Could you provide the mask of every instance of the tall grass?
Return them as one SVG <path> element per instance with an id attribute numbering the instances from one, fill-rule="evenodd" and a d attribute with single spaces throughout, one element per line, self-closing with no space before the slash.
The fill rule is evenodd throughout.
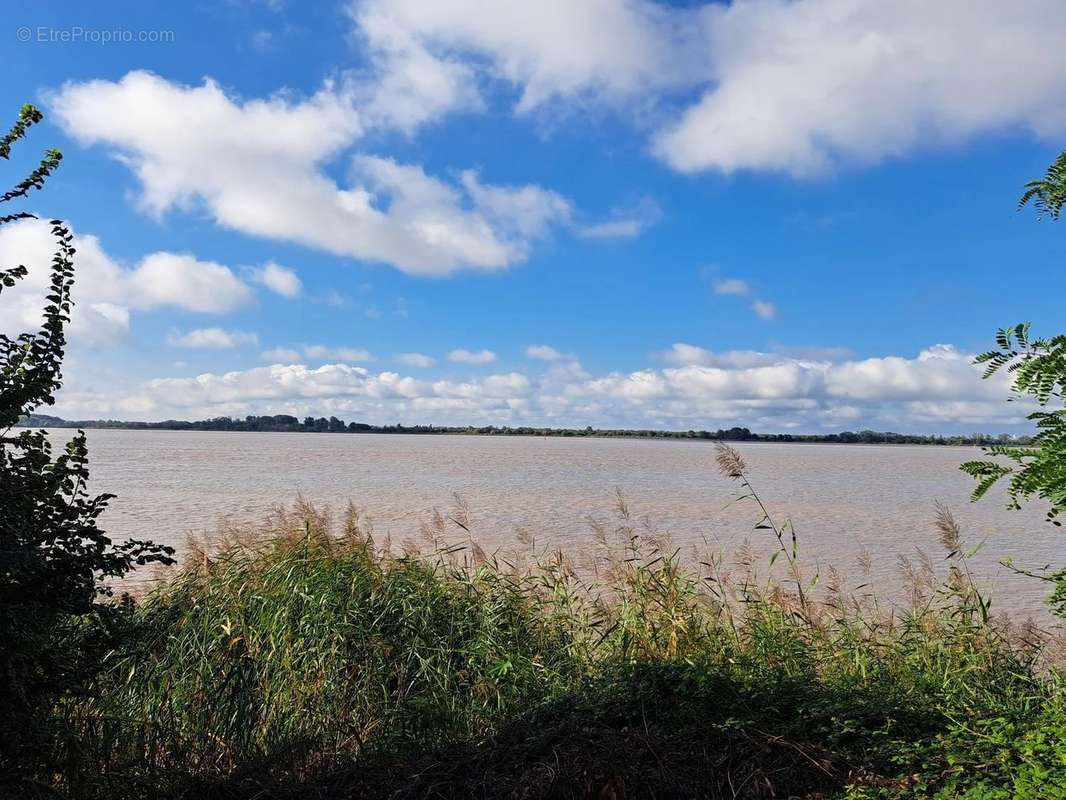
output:
<path id="1" fill-rule="evenodd" d="M 755 533 L 769 538 L 777 554 L 761 565 L 748 551 L 685 560 L 667 539 L 637 526 L 621 496 L 614 527 L 598 526 L 596 551 L 581 565 L 526 538 L 517 557 L 488 556 L 475 544 L 464 506 L 436 517 L 398 553 L 375 535 L 353 507 L 337 520 L 303 502 L 277 513 L 260 529 L 230 532 L 139 603 L 122 606 L 120 642 L 89 696 L 69 700 L 59 711 L 62 732 L 37 781 L 71 797 L 267 796 L 572 797 L 664 796 L 753 797 L 1066 796 L 1066 726 L 1060 674 L 1046 662 L 1044 642 L 1033 631 L 1011 632 L 990 618 L 988 602 L 969 573 L 961 532 L 945 508 L 934 521 L 949 567 L 939 583 L 931 561 L 909 565 L 910 603 L 885 609 L 869 594 L 850 593 L 837 573 L 806 574 L 792 525 L 778 523 L 758 496 L 739 453 L 722 446 L 718 465 L 761 514 Z M 445 544 L 454 530 L 467 542 Z"/>

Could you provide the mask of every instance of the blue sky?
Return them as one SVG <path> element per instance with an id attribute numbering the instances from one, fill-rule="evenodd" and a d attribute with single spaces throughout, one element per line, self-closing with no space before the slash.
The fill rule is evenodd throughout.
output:
<path id="1" fill-rule="evenodd" d="M 1051 0 L 879 4 L 873 0 L 802 0 L 670 5 L 638 0 L 542 3 L 407 0 L 309 4 L 230 1 L 216 4 L 111 3 L 27 5 L 9 13 L 2 98 L 11 118 L 23 101 L 39 103 L 48 119 L 20 148 L 9 175 L 51 144 L 67 155 L 61 171 L 30 208 L 70 220 L 82 246 L 73 343 L 57 413 L 73 417 L 178 418 L 284 412 L 403 423 L 599 425 L 821 431 L 863 427 L 915 431 L 1020 430 L 1021 406 L 1004 406 L 1005 385 L 981 382 L 968 361 L 1002 325 L 1025 319 L 1047 333 L 1061 328 L 1066 233 L 1014 208 L 1022 184 L 1043 171 L 1066 142 L 1065 5 Z M 0 233 L 3 262 L 47 263 L 48 240 L 30 226 L 10 226 Z M 5 330 L 31 322 L 40 272 L 0 305 Z"/>

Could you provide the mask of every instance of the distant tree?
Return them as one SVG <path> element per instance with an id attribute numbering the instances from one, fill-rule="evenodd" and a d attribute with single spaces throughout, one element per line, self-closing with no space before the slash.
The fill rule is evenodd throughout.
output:
<path id="1" fill-rule="evenodd" d="M 46 432 L 26 429 L 13 437 L 11 428 L 39 405 L 52 405 L 59 386 L 74 275 L 73 235 L 59 219 L 50 221 L 56 247 L 40 330 L 11 337 L 0 332 L 0 710 L 0 782 L 18 774 L 18 765 L 32 748 L 54 701 L 65 693 L 76 690 L 96 666 L 92 641 L 74 636 L 74 630 L 86 630 L 86 618 L 105 611 L 100 599 L 111 594 L 107 581 L 123 577 L 136 565 L 168 560 L 173 550 L 134 540 L 115 545 L 96 524 L 112 495 L 91 496 L 85 487 L 89 476 L 86 438 L 80 430 L 55 459 Z M 35 170 L 0 197 L 0 203 L 12 202 L 42 188 L 63 157 L 57 150 L 48 150 Z M 0 158 L 9 159 L 11 146 L 43 117 L 36 107 L 25 105 L 12 129 L 0 141 Z M 29 273 L 24 264 L 0 269 L 0 293 L 14 286 Z M 0 216 L 0 225 L 36 218 L 27 211 L 18 211 Z"/>

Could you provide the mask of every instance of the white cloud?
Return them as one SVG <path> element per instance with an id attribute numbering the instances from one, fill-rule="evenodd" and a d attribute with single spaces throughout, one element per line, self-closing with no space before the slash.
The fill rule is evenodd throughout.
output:
<path id="1" fill-rule="evenodd" d="M 364 113 L 372 123 L 411 132 L 419 126 L 452 111 L 463 109 L 480 109 L 483 104 L 477 88 L 474 69 L 469 65 L 435 56 L 412 35 L 403 23 L 390 15 L 388 6 L 375 8 L 369 3 L 359 8 L 352 6 L 349 11 L 358 19 L 357 34 L 366 48 L 374 70 L 362 89 L 365 96 Z"/>
<path id="2" fill-rule="evenodd" d="M 71 317 L 70 339 L 77 345 L 101 346 L 113 344 L 125 338 L 129 331 L 131 311 L 170 307 L 196 312 L 223 313 L 251 301 L 252 291 L 228 267 L 185 254 L 159 252 L 148 255 L 131 267 L 124 266 L 104 251 L 97 237 L 78 233 L 75 237 L 75 280 L 72 294 L 75 304 Z M 0 228 L 0 264 L 25 264 L 29 269 L 28 276 L 0 299 L 6 310 L 1 318 L 20 326 L 33 326 L 39 323 L 43 297 L 50 278 L 49 267 L 55 248 L 48 224 L 37 220 L 24 220 Z"/>
<path id="3" fill-rule="evenodd" d="M 932 144 L 953 144 L 981 134 L 1023 128 L 1047 140 L 1066 134 L 1066 49 L 1066 6 L 1059 0 L 894 0 L 741 0 L 680 8 L 645 0 L 598 0 L 591 2 L 499 0 L 489 5 L 472 0 L 354 0 L 350 7 L 357 34 L 373 57 L 375 79 L 409 127 L 451 111 L 479 108 L 479 84 L 491 81 L 518 89 L 517 113 L 527 113 L 555 101 L 582 109 L 593 103 L 614 105 L 652 128 L 653 151 L 678 171 L 767 169 L 804 177 L 843 163 L 871 163 Z M 663 110 L 686 101 L 692 91 L 702 92 L 698 100 L 674 116 Z"/>
<path id="4" fill-rule="evenodd" d="M 776 353 L 716 352 L 678 342 L 666 355 L 669 366 L 589 376 L 576 363 L 552 364 L 543 374 L 504 373 L 445 380 L 422 380 L 391 371 L 372 372 L 365 367 L 336 363 L 314 367 L 291 363 L 191 378 L 158 378 L 126 393 L 107 390 L 62 394 L 56 412 L 77 419 L 125 412 L 143 418 L 199 418 L 221 414 L 273 413 L 328 414 L 377 422 L 476 424 L 527 424 L 711 429 L 741 425 L 759 431 L 856 429 L 958 431 L 1028 427 L 1022 417 L 1032 409 L 1025 403 L 1007 404 L 1009 378 L 999 375 L 984 381 L 970 354 L 946 345 L 932 346 L 914 357 L 888 356 L 841 361 L 803 359 Z"/>
<path id="5" fill-rule="evenodd" d="M 641 221 L 634 218 L 622 218 L 589 225 L 579 230 L 581 237 L 593 239 L 626 239 L 638 237 L 646 229 Z"/>
<path id="6" fill-rule="evenodd" d="M 322 345 L 306 345 L 303 349 L 304 354 L 311 359 L 322 361 L 331 360 L 345 362 L 361 362 L 373 360 L 372 355 L 364 348 L 334 347 L 329 347 Z"/>
<path id="7" fill-rule="evenodd" d="M 289 241 L 364 260 L 386 262 L 412 274 L 443 275 L 460 268 L 499 270 L 526 258 L 533 239 L 543 234 L 552 222 L 565 218 L 568 205 L 562 197 L 535 186 L 484 186 L 469 172 L 455 185 L 427 175 L 420 167 L 364 154 L 354 157 L 349 182 L 341 187 L 321 169 L 325 162 L 349 150 L 365 131 L 358 89 L 330 83 L 310 98 L 295 100 L 283 95 L 244 101 L 228 96 L 213 80 L 192 88 L 143 72 L 130 72 L 118 82 L 100 80 L 68 83 L 47 99 L 59 124 L 80 143 L 105 145 L 136 174 L 141 186 L 141 206 L 158 217 L 173 208 L 204 207 L 221 226 L 253 235 Z"/>
<path id="8" fill-rule="evenodd" d="M 488 186 L 480 184 L 473 173 L 464 173 L 460 181 L 474 207 L 473 212 L 462 209 L 463 198 L 458 189 L 429 176 L 420 167 L 400 164 L 389 158 L 363 156 L 356 159 L 356 170 L 378 196 L 388 198 L 388 215 L 402 224 L 390 233 L 398 252 L 416 245 L 420 252 L 416 259 L 405 261 L 397 260 L 395 265 L 417 274 L 446 274 L 456 267 L 456 258 L 447 258 L 449 253 L 460 254 L 467 266 L 489 269 L 500 269 L 527 257 L 531 239 L 544 233 L 549 223 L 567 216 L 568 204 L 559 195 L 533 186 Z"/>
<path id="9" fill-rule="evenodd" d="M 640 0 L 600 0 L 576 3 L 568 0 L 546 0 L 533 4 L 517 0 L 500 0 L 487 4 L 472 0 L 356 0 L 350 4 L 350 15 L 376 66 L 376 79 L 384 85 L 385 105 L 410 111 L 396 115 L 412 122 L 433 118 L 451 109 L 479 105 L 478 75 L 517 86 L 521 95 L 516 108 L 525 113 L 551 100 L 591 101 L 600 98 L 617 101 L 684 84 L 698 74 L 693 62 L 701 56 L 690 33 L 695 17 Z M 414 64 L 417 81 L 407 77 Z M 444 89 L 437 93 L 424 91 L 428 87 Z M 428 109 L 419 112 L 416 102 Z"/>
<path id="10" fill-rule="evenodd" d="M 127 277 L 127 296 L 132 307 L 147 309 L 167 305 L 183 308 L 191 311 L 219 313 L 229 311 L 251 300 L 251 291 L 228 267 L 209 261 L 200 261 L 188 254 L 158 252 L 145 257 Z"/>
<path id="11" fill-rule="evenodd" d="M 752 302 L 751 308 L 761 319 L 768 320 L 774 319 L 778 313 L 775 304 L 757 299 Z"/>
<path id="12" fill-rule="evenodd" d="M 876 0 L 775 0 L 706 6 L 705 19 L 713 85 L 680 119 L 657 137 L 654 150 L 672 166 L 685 172 L 711 168 L 728 172 L 743 169 L 770 169 L 801 176 L 816 173 L 840 162 L 870 163 L 932 143 L 955 143 L 979 133 L 1022 127 L 1047 138 L 1066 132 L 1066 87 L 1060 79 L 1066 64 L 1066 53 L 1058 45 L 1066 35 L 1066 6 L 1056 0 L 1017 0 L 1007 5 L 996 0 L 898 0 L 889 4 Z"/>
<path id="13" fill-rule="evenodd" d="M 730 295 L 745 296 L 750 293 L 750 286 L 744 281 L 740 279 L 729 278 L 714 281 L 712 287 L 715 294 L 722 295 Z"/>
<path id="14" fill-rule="evenodd" d="M 277 364 L 286 363 L 300 363 L 303 359 L 303 354 L 298 350 L 281 347 L 276 347 L 261 353 L 260 356 L 262 360 Z"/>
<path id="15" fill-rule="evenodd" d="M 309 344 L 299 349 L 278 347 L 265 351 L 260 354 L 261 359 L 273 363 L 297 363 L 307 360 L 319 362 L 328 362 L 357 363 L 375 360 L 372 355 L 366 348 L 340 347 L 335 347 L 323 345 Z"/>
<path id="16" fill-rule="evenodd" d="M 644 198 L 635 209 L 615 211 L 609 220 L 585 226 L 578 231 L 582 237 L 594 239 L 629 239 L 637 237 L 656 224 L 662 218 L 662 211 L 656 202 L 650 198 Z"/>
<path id="17" fill-rule="evenodd" d="M 557 193 L 530 185 L 518 187 L 502 186 L 491 186 L 482 184 L 476 171 L 467 169 L 460 176 L 461 182 L 475 205 L 489 219 L 505 229 L 512 229 L 516 233 L 526 237 L 538 237 L 544 235 L 552 224 L 569 218 L 571 211 L 570 203 Z"/>
<path id="18" fill-rule="evenodd" d="M 694 365 L 707 364 L 714 354 L 710 351 L 703 348 L 685 343 L 674 343 L 669 351 L 660 354 L 665 362 L 672 365 Z"/>
<path id="19" fill-rule="evenodd" d="M 564 354 L 553 348 L 547 345 L 531 345 L 526 348 L 526 355 L 531 358 L 544 361 L 557 361 L 564 358 Z"/>
<path id="20" fill-rule="evenodd" d="M 660 354 L 663 361 L 672 366 L 710 366 L 728 369 L 742 369 L 779 363 L 781 359 L 779 355 L 750 351 L 731 351 L 719 353 L 690 344 L 678 342 L 673 344 L 670 350 Z"/>
<path id="21" fill-rule="evenodd" d="M 458 363 L 474 365 L 481 365 L 493 362 L 496 358 L 496 354 L 492 351 L 485 349 L 476 352 L 464 349 L 456 349 L 449 352 L 447 356 L 449 360 Z"/>
<path id="22" fill-rule="evenodd" d="M 746 297 L 752 294 L 751 286 L 745 280 L 734 278 L 723 278 L 712 281 L 712 289 L 716 295 Z M 750 308 L 757 316 L 764 320 L 773 320 L 777 314 L 777 307 L 772 303 L 759 298 L 753 298 Z"/>
<path id="23" fill-rule="evenodd" d="M 853 359 L 855 354 L 851 348 L 839 346 L 835 347 L 813 346 L 787 346 L 775 345 L 773 349 L 776 354 L 805 361 L 822 361 L 835 362 Z"/>
<path id="24" fill-rule="evenodd" d="M 106 302 L 91 302 L 80 306 L 76 305 L 71 312 L 70 334 L 79 342 L 83 341 L 90 346 L 100 346 L 118 343 L 127 336 L 130 326 L 130 311 L 124 306 Z M 24 297 L 22 319 L 28 324 L 37 324 L 33 316 L 40 312 L 42 305 L 39 301 L 27 303 L 28 298 Z"/>
<path id="25" fill-rule="evenodd" d="M 424 368 L 432 367 L 435 363 L 435 359 L 425 354 L 414 352 L 398 354 L 395 360 L 399 363 L 409 366 Z"/>
<path id="26" fill-rule="evenodd" d="M 250 272 L 253 280 L 271 291 L 284 297 L 291 298 L 299 296 L 302 290 L 302 282 L 294 271 L 271 261 L 258 268 L 251 268 Z"/>
<path id="27" fill-rule="evenodd" d="M 182 334 L 175 333 L 168 337 L 168 343 L 175 346 L 194 348 L 219 349 L 235 348 L 244 345 L 253 345 L 258 343 L 258 338 L 255 333 L 249 332 L 226 330 L 221 328 L 207 328 L 195 329 Z"/>

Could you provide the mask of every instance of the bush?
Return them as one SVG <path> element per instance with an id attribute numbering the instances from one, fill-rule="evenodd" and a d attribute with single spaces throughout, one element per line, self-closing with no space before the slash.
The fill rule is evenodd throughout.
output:
<path id="1" fill-rule="evenodd" d="M 75 251 L 72 234 L 59 219 L 50 222 L 57 247 L 40 330 L 13 337 L 0 333 L 0 639 L 0 705 L 5 711 L 0 727 L 0 782 L 18 782 L 28 763 L 47 747 L 48 719 L 56 699 L 82 689 L 94 672 L 107 640 L 111 610 L 97 603 L 98 597 L 109 594 L 107 580 L 122 577 L 136 564 L 167 560 L 171 550 L 135 540 L 114 546 L 96 524 L 111 495 L 90 496 L 87 491 L 88 459 L 84 434 L 79 432 L 56 459 L 45 432 L 25 430 L 15 436 L 9 434 L 14 424 L 41 404 L 52 404 L 60 384 L 65 342 L 64 331 L 70 315 Z M 36 169 L 0 198 L 4 203 L 24 198 L 41 187 L 60 163 L 61 153 L 49 149 Z M 0 157 L 8 160 L 12 145 L 43 117 L 36 108 L 26 105 L 9 133 L 0 140 Z M 24 264 L 0 270 L 0 292 L 11 288 L 28 273 Z M 19 211 L 0 216 L 0 225 L 35 218 L 30 212 Z"/>

